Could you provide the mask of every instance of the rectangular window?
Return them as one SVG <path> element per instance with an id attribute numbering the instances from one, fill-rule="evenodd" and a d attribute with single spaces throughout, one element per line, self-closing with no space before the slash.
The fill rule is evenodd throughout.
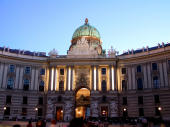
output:
<path id="1" fill-rule="evenodd" d="M 139 116 L 144 116 L 144 109 L 143 108 L 139 108 Z"/>
<path id="2" fill-rule="evenodd" d="M 156 116 L 160 116 L 160 111 L 157 106 L 156 108 L 155 106 L 155 114 Z"/>
<path id="3" fill-rule="evenodd" d="M 22 115 L 25 115 L 23 116 L 27 115 L 27 108 L 22 108 Z"/>
<path id="4" fill-rule="evenodd" d="M 154 95 L 154 102 L 156 103 L 160 103 L 159 95 Z"/>
<path id="5" fill-rule="evenodd" d="M 43 97 L 39 97 L 38 105 L 39 103 L 39 105 L 43 105 Z"/>
<path id="6" fill-rule="evenodd" d="M 152 70 L 157 70 L 157 63 L 152 63 Z"/>
<path id="7" fill-rule="evenodd" d="M 30 74 L 31 68 L 29 67 L 25 67 L 25 74 Z"/>
<path id="8" fill-rule="evenodd" d="M 15 70 L 15 66 L 14 65 L 10 65 L 9 68 L 9 72 L 13 73 Z"/>
<path id="9" fill-rule="evenodd" d="M 10 115 L 10 107 L 6 107 L 6 110 L 4 110 L 4 115 Z"/>
<path id="10" fill-rule="evenodd" d="M 126 68 L 122 68 L 122 74 L 126 74 Z"/>
<path id="11" fill-rule="evenodd" d="M 127 105 L 127 97 L 123 97 L 123 105 Z"/>
<path id="12" fill-rule="evenodd" d="M 43 112 L 43 109 L 42 108 L 38 108 L 38 116 L 42 116 Z"/>
<path id="13" fill-rule="evenodd" d="M 23 104 L 27 104 L 28 103 L 28 99 L 27 96 L 24 96 L 23 99 Z"/>
<path id="14" fill-rule="evenodd" d="M 9 96 L 6 96 L 6 104 L 11 104 L 11 98 L 13 97 Z"/>
<path id="15" fill-rule="evenodd" d="M 137 67 L 137 71 L 138 73 L 142 71 L 141 69 L 141 65 L 138 65 Z"/>
<path id="16" fill-rule="evenodd" d="M 46 69 L 42 68 L 40 70 L 40 75 L 45 75 L 45 70 Z"/>
<path id="17" fill-rule="evenodd" d="M 143 104 L 143 96 L 138 96 L 138 104 Z"/>
<path id="18" fill-rule="evenodd" d="M 102 68 L 101 71 L 102 71 L 102 75 L 106 75 L 106 68 Z"/>
<path id="19" fill-rule="evenodd" d="M 62 67 L 60 70 L 60 75 L 64 75 L 64 69 Z"/>

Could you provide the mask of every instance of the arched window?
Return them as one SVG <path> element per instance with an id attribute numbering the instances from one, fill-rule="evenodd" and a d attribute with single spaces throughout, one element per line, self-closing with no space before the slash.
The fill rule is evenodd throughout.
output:
<path id="1" fill-rule="evenodd" d="M 159 81 L 158 76 L 154 76 L 153 79 L 153 86 L 155 89 L 159 88 Z"/>
<path id="2" fill-rule="evenodd" d="M 137 81 L 137 88 L 138 90 L 142 90 L 143 88 L 143 83 L 141 78 L 138 78 Z"/>
<path id="3" fill-rule="evenodd" d="M 8 78 L 7 87 L 7 89 L 13 89 L 14 83 L 14 79 L 12 78 Z"/>
<path id="4" fill-rule="evenodd" d="M 39 84 L 39 91 L 44 91 L 44 81 L 42 79 Z"/>
<path id="5" fill-rule="evenodd" d="M 23 90 L 28 91 L 26 90 L 30 90 L 29 89 L 30 80 L 28 79 L 24 79 L 24 83 Z"/>
<path id="6" fill-rule="evenodd" d="M 64 91 L 64 81 L 60 81 L 59 84 L 59 91 Z"/>
<path id="7" fill-rule="evenodd" d="M 137 72 L 141 72 L 141 65 L 138 65 L 136 69 L 137 69 Z"/>
<path id="8" fill-rule="evenodd" d="M 106 92 L 106 88 L 107 90 L 106 85 L 106 81 L 104 79 L 102 82 L 102 92 Z"/>
<path id="9" fill-rule="evenodd" d="M 125 80 L 122 80 L 122 91 L 126 91 L 127 89 L 127 84 Z"/>

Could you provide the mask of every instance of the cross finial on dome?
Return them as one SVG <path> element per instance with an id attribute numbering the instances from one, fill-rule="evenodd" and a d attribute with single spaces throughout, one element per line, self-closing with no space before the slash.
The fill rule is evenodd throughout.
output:
<path id="1" fill-rule="evenodd" d="M 85 24 L 88 24 L 88 18 L 85 19 Z"/>

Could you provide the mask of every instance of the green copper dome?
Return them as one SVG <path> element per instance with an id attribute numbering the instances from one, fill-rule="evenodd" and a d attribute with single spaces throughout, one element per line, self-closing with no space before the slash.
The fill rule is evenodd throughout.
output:
<path id="1" fill-rule="evenodd" d="M 88 19 L 86 19 L 85 22 L 85 24 L 76 29 L 72 37 L 72 39 L 79 37 L 84 36 L 96 37 L 96 38 L 100 39 L 100 35 L 97 29 L 94 27 L 88 24 Z"/>

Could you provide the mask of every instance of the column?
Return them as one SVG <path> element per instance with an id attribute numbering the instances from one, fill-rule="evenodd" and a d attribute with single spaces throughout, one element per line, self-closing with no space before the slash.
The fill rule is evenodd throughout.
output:
<path id="1" fill-rule="evenodd" d="M 168 81 L 167 68 L 167 64 L 165 60 L 163 63 L 163 69 L 164 75 L 165 87 L 169 86 L 168 85 Z"/>
<path id="2" fill-rule="evenodd" d="M 54 69 L 53 66 L 50 70 L 50 78 L 51 76 L 50 81 L 50 85 L 49 90 L 51 90 L 52 92 L 54 85 L 53 86 L 54 82 Z"/>
<path id="3" fill-rule="evenodd" d="M 92 87 L 91 85 L 92 88 L 90 89 L 94 90 L 94 66 L 91 66 L 92 70 Z"/>
<path id="4" fill-rule="evenodd" d="M 74 79 L 74 75 L 73 77 L 74 73 L 74 67 L 72 65 L 71 70 L 71 90 L 73 89 Z"/>
<path id="5" fill-rule="evenodd" d="M 35 69 L 35 79 L 34 90 L 38 90 L 39 83 L 38 82 L 39 69 L 37 66 Z"/>
<path id="6" fill-rule="evenodd" d="M 58 74 L 57 67 L 55 67 L 54 82 L 54 89 L 56 92 L 57 88 L 57 80 Z"/>
<path id="7" fill-rule="evenodd" d="M 110 90 L 115 90 L 115 70 L 113 66 L 111 64 L 109 68 L 110 70 Z"/>
<path id="8" fill-rule="evenodd" d="M 136 84 L 135 71 L 135 67 L 132 67 L 132 89 L 135 90 L 136 88 Z"/>
<path id="9" fill-rule="evenodd" d="M 69 65 L 67 68 L 67 81 L 66 90 L 69 90 L 70 92 L 71 88 L 71 67 Z"/>
<path id="10" fill-rule="evenodd" d="M 96 90 L 99 90 L 99 86 L 98 79 L 98 68 L 100 67 L 96 66 Z M 107 81 L 107 83 L 108 83 L 108 82 Z M 107 84 L 106 83 L 106 85 L 107 85 Z"/>
<path id="11" fill-rule="evenodd" d="M 3 76 L 4 64 L 5 63 L 1 63 L 0 66 L 0 88 L 2 88 L 2 84 Z"/>
<path id="12" fill-rule="evenodd" d="M 151 71 L 150 63 L 148 63 L 147 66 L 147 73 L 148 79 L 147 77 L 148 81 L 148 88 L 152 89 L 150 88 L 152 88 L 152 84 Z"/>
<path id="13" fill-rule="evenodd" d="M 14 88 L 17 89 L 19 88 L 19 69 L 20 69 L 18 65 L 16 65 L 16 72 L 15 83 Z"/>
<path id="14" fill-rule="evenodd" d="M 96 79 L 97 81 L 96 76 L 96 67 L 94 67 L 93 74 L 93 88 L 96 92 Z"/>
<path id="15" fill-rule="evenodd" d="M 147 68 L 145 67 L 147 67 L 145 63 L 142 67 L 143 67 L 143 71 L 144 79 L 144 89 L 147 89 L 148 87 L 148 85 L 147 82 L 148 84 L 147 79 Z"/>
<path id="16" fill-rule="evenodd" d="M 31 83 L 30 90 L 33 90 L 34 88 L 34 84 L 35 86 L 34 82 L 35 74 L 35 67 L 32 67 L 31 74 Z"/>
<path id="17" fill-rule="evenodd" d="M 6 66 L 4 68 L 3 79 L 3 83 L 2 88 L 6 88 L 7 81 L 7 77 L 8 65 L 7 64 L 3 65 Z"/>
<path id="18" fill-rule="evenodd" d="M 22 66 L 20 66 L 20 70 L 19 79 L 19 89 L 23 89 L 23 79 L 24 67 Z"/>
<path id="19" fill-rule="evenodd" d="M 131 67 L 132 66 L 128 66 L 128 90 L 131 90 L 132 88 L 132 76 L 131 73 L 132 75 Z"/>
<path id="20" fill-rule="evenodd" d="M 158 65 L 159 67 L 160 79 L 160 88 L 163 88 L 164 87 L 164 83 L 163 72 L 162 62 L 161 61 Z"/>

